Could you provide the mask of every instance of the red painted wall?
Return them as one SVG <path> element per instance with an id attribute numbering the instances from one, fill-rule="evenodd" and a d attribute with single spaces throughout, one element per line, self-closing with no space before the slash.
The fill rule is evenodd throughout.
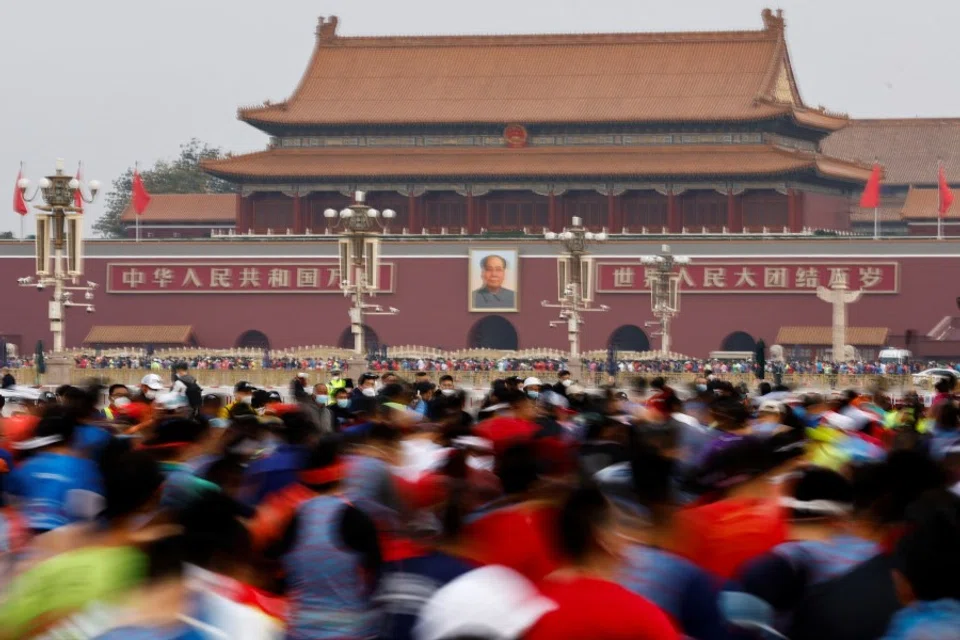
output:
<path id="1" fill-rule="evenodd" d="M 849 230 L 851 226 L 850 219 L 850 200 L 844 197 L 812 192 L 803 192 L 802 197 L 803 208 L 802 221 L 802 226 L 814 229 Z"/>
<path id="2" fill-rule="evenodd" d="M 267 334 L 275 348 L 314 344 L 334 345 L 347 325 L 348 300 L 337 294 L 227 294 L 223 295 L 171 294 L 130 295 L 105 293 L 107 262 L 134 262 L 129 260 L 86 259 L 86 279 L 101 283 L 95 299 L 96 313 L 87 315 L 82 308 L 68 309 L 67 345 L 78 347 L 92 325 L 192 324 L 202 347 L 229 347 L 246 330 L 257 329 Z M 486 314 L 468 312 L 467 259 L 461 258 L 390 259 L 397 268 L 396 294 L 381 296 L 375 301 L 401 309 L 397 317 L 368 317 L 368 322 L 384 343 L 395 346 L 410 344 L 453 349 L 466 347 L 471 326 Z M 782 325 L 829 325 L 832 309 L 809 294 L 729 294 L 690 294 L 683 296 L 681 313 L 673 325 L 675 350 L 695 357 L 720 349 L 725 336 L 735 331 L 744 331 L 773 345 Z M 900 294 L 866 296 L 848 309 L 851 326 L 887 326 L 892 334 L 903 335 L 910 328 L 923 335 L 944 316 L 955 313 L 958 290 L 949 284 L 960 282 L 960 260 L 941 258 L 900 258 Z M 556 310 L 543 308 L 539 301 L 556 297 L 556 264 L 552 258 L 522 258 L 519 288 L 521 313 L 502 314 L 517 327 L 521 348 L 545 347 L 566 348 L 565 330 L 549 328 L 548 322 L 557 318 Z M 49 346 L 51 339 L 46 314 L 50 292 L 16 286 L 16 278 L 33 273 L 32 259 L 0 258 L 0 333 L 21 335 L 21 347 L 30 350 L 38 338 Z M 605 348 L 609 335 L 622 324 L 642 326 L 651 319 L 648 294 L 603 294 L 596 301 L 611 306 L 611 312 L 587 314 L 582 340 L 584 350 Z"/>

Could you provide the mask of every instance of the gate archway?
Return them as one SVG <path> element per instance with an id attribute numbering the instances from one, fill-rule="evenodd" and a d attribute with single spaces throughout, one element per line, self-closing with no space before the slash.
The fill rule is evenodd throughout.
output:
<path id="1" fill-rule="evenodd" d="M 265 350 L 270 350 L 270 341 L 266 334 L 258 330 L 248 330 L 241 334 L 237 339 L 235 343 L 235 348 L 249 348 Z"/>
<path id="2" fill-rule="evenodd" d="M 756 341 L 749 333 L 738 331 L 730 334 L 723 339 L 721 346 L 721 350 L 728 351 L 753 352 L 756 347 Z"/>
<path id="3" fill-rule="evenodd" d="M 635 325 L 622 325 L 612 332 L 607 342 L 608 348 L 612 347 L 618 351 L 631 351 L 642 352 L 650 350 L 650 343 L 649 338 L 643 329 Z"/>
<path id="4" fill-rule="evenodd" d="M 482 318 L 473 324 L 468 334 L 468 344 L 470 348 L 485 348 L 501 350 L 518 350 L 518 336 L 514 325 L 504 317 L 496 315 L 490 315 Z"/>
<path id="5" fill-rule="evenodd" d="M 380 341 L 377 333 L 369 325 L 363 325 L 363 334 L 364 350 L 367 351 L 379 349 L 380 345 Z M 354 345 L 354 340 L 350 325 L 341 332 L 337 346 L 342 349 L 353 349 Z"/>

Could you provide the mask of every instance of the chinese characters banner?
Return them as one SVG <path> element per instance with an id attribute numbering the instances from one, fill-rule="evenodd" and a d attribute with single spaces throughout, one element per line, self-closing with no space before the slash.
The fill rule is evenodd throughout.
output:
<path id="1" fill-rule="evenodd" d="M 843 283 L 851 290 L 877 294 L 893 294 L 899 292 L 899 264 L 891 262 L 873 263 L 807 262 L 781 263 L 762 262 L 752 263 L 725 263 L 695 260 L 690 264 L 675 267 L 674 272 L 680 280 L 681 290 L 687 293 L 801 293 L 814 291 L 820 286 L 829 287 Z M 655 267 L 629 262 L 601 262 L 596 265 L 597 293 L 641 293 L 650 291 L 650 282 L 656 275 Z"/>
<path id="2" fill-rule="evenodd" d="M 205 263 L 195 264 L 138 262 L 134 263 L 109 263 L 107 267 L 107 292 L 123 294 L 166 293 L 244 294 L 310 293 L 340 293 L 340 272 L 338 264 L 329 262 L 291 263 Z M 381 262 L 379 292 L 391 294 L 394 290 L 394 264 Z"/>

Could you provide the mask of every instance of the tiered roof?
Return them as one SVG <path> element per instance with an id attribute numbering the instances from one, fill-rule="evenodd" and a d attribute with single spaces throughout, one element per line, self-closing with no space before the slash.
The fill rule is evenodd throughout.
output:
<path id="1" fill-rule="evenodd" d="M 139 218 L 142 223 L 161 222 L 168 223 L 175 222 L 202 223 L 232 223 L 235 219 L 236 196 L 231 194 L 156 194 L 151 196 L 150 203 Z M 136 221 L 137 215 L 131 202 L 121 214 L 121 221 L 131 223 Z"/>
<path id="2" fill-rule="evenodd" d="M 851 120 L 847 127 L 830 135 L 822 142 L 822 151 L 827 155 L 852 161 L 872 163 L 877 160 L 884 168 L 884 184 L 892 186 L 933 185 L 937 183 L 938 162 L 943 161 L 948 180 L 960 182 L 960 119 L 934 118 L 907 118 L 903 119 L 875 119 Z"/>
<path id="3" fill-rule="evenodd" d="M 589 176 L 624 178 L 641 175 L 649 178 L 726 176 L 773 177 L 810 169 L 821 175 L 851 181 L 865 181 L 870 173 L 866 166 L 837 161 L 812 153 L 798 151 L 772 145 L 675 145 L 640 147 L 530 147 L 521 149 L 501 148 L 275 149 L 207 163 L 205 167 L 208 172 L 223 178 L 237 180 L 249 176 L 273 179 L 328 178 L 372 178 L 395 179 L 427 176 L 442 179 L 464 178 L 493 179 L 509 177 L 556 177 L 569 178 Z"/>
<path id="4" fill-rule="evenodd" d="M 337 17 L 319 21 L 315 51 L 298 86 L 288 101 L 239 110 L 239 118 L 260 127 L 392 124 L 735 122 L 791 117 L 803 126 L 830 132 L 844 126 L 847 118 L 807 107 L 800 98 L 786 46 L 782 13 L 763 11 L 764 30 L 753 31 L 544 35 L 404 37 L 343 37 L 337 33 Z"/>
<path id="5" fill-rule="evenodd" d="M 832 344 L 833 330 L 831 326 L 782 326 L 779 331 L 776 340 L 776 344 L 787 345 L 797 345 L 828 346 Z M 864 346 L 885 346 L 889 333 L 889 329 L 885 327 L 846 327 L 846 342 L 851 345 Z"/>

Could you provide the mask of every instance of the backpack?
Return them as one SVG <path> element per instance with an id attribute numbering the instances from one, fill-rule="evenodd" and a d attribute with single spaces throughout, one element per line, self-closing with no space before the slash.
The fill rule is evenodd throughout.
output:
<path id="1" fill-rule="evenodd" d="M 193 377 L 188 375 L 189 376 L 184 376 L 178 377 L 178 381 L 183 384 L 185 388 L 184 393 L 192 410 L 198 411 L 202 403 L 202 390 L 200 386 Z"/>

